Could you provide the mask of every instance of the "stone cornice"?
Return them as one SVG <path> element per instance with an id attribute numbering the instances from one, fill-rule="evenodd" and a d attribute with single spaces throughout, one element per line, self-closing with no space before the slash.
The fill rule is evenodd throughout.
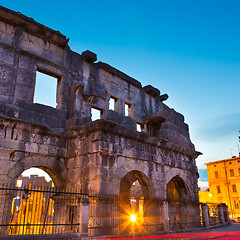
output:
<path id="1" fill-rule="evenodd" d="M 16 26 L 23 29 L 24 30 L 29 33 L 32 33 L 37 36 L 59 46 L 64 48 L 67 44 L 69 40 L 62 34 L 58 31 L 53 30 L 37 22 L 32 18 L 30 18 L 18 12 L 13 11 L 2 6 L 0 6 L 0 20 L 1 20 L 11 25 Z"/>

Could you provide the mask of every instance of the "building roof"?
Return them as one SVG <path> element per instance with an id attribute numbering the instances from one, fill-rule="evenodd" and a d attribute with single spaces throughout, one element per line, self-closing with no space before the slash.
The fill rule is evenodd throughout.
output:
<path id="1" fill-rule="evenodd" d="M 236 160 L 240 160 L 240 155 L 239 157 L 233 156 L 232 158 L 221 160 L 216 161 L 207 163 L 204 163 L 204 165 L 208 165 L 206 166 L 219 163 L 232 161 Z"/>

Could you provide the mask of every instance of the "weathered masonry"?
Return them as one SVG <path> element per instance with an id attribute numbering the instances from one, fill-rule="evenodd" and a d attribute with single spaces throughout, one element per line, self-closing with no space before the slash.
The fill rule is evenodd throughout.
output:
<path id="1" fill-rule="evenodd" d="M 67 38 L 60 33 L 38 23 L 22 14 L 0 7 L 0 184 L 13 184 L 23 171 L 32 167 L 36 167 L 45 170 L 51 177 L 57 187 L 78 189 L 86 193 L 97 194 L 103 196 L 111 194 L 116 195 L 123 199 L 129 199 L 131 188 L 136 182 L 141 186 L 142 196 L 145 201 L 144 220 L 150 217 L 159 216 L 153 220 L 166 229 L 195 227 L 199 225 L 200 219 L 199 215 L 197 179 L 198 175 L 195 160 L 199 154 L 190 140 L 188 126 L 184 121 L 184 116 L 165 105 L 164 101 L 169 97 L 165 94 L 161 95 L 159 90 L 149 85 L 142 88 L 141 83 L 122 72 L 103 62 L 97 62 L 97 55 L 89 51 L 85 51 L 79 54 L 70 50 Z M 38 73 L 53 77 L 57 86 L 55 108 L 35 102 L 36 77 Z M 11 211 L 12 195 L 0 195 L 0 222 L 5 211 Z M 3 199 L 8 201 L 9 205 L 3 207 L 1 203 Z M 99 208 L 108 208 L 103 205 Z M 149 205 L 154 206 L 149 210 Z"/>

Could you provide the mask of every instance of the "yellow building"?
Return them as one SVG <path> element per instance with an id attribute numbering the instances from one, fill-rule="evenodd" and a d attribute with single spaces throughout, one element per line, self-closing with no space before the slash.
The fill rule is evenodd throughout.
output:
<path id="1" fill-rule="evenodd" d="M 240 211 L 239 207 L 240 203 L 240 157 L 231 157 L 233 158 L 212 162 L 204 164 L 207 165 L 207 169 L 209 185 L 209 192 L 205 193 L 206 197 L 204 194 L 200 193 L 200 201 L 205 202 L 210 201 L 213 203 L 226 203 L 229 209 L 231 218 L 235 218 L 240 217 Z"/>
<path id="2" fill-rule="evenodd" d="M 217 199 L 214 198 L 210 192 L 209 188 L 203 191 L 200 190 L 200 187 L 199 190 L 199 201 L 203 203 L 217 203 Z"/>

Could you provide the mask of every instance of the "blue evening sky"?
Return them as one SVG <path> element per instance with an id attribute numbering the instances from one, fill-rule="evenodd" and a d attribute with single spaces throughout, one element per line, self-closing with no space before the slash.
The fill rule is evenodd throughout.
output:
<path id="1" fill-rule="evenodd" d="M 141 0 L 115 1 L 106 0 L 76 1 L 72 0 L 66 1 L 48 1 L 12 0 L 4 1 L 0 0 L 0 4 L 15 11 L 18 11 L 51 28 L 60 32 L 70 38 L 69 44 L 72 50 L 80 53 L 88 49 L 96 53 L 99 61 L 106 62 L 140 81 L 143 86 L 150 84 L 160 89 L 162 94 L 167 93 L 170 97 L 165 103 L 185 116 L 185 120 L 189 125 L 191 138 L 197 150 L 204 154 L 197 159 L 198 169 L 205 168 L 203 163 L 231 157 L 231 153 L 238 156 L 238 138 L 240 127 L 240 96 L 239 92 L 240 86 L 240 33 L 239 29 L 240 21 L 240 1 L 236 0 L 194 0 L 151 0 L 145 1 Z"/>

